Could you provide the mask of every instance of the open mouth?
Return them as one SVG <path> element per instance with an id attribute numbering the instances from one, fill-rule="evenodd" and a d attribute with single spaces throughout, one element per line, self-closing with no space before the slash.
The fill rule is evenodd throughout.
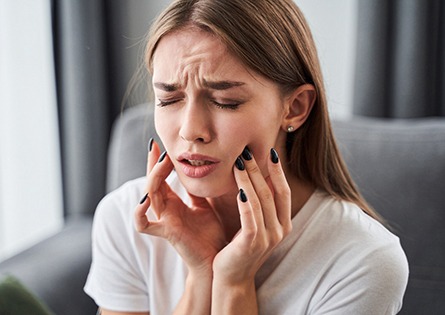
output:
<path id="1" fill-rule="evenodd" d="M 208 175 L 217 169 L 218 165 L 220 161 L 218 159 L 208 156 L 200 154 L 187 152 L 180 155 L 176 160 L 182 165 L 181 169 L 184 174 L 189 177 L 194 178 L 202 178 Z"/>
<path id="2" fill-rule="evenodd" d="M 214 162 L 209 161 L 205 160 L 189 160 L 185 159 L 181 161 L 184 163 L 186 163 L 192 166 L 201 166 L 213 164 Z"/>

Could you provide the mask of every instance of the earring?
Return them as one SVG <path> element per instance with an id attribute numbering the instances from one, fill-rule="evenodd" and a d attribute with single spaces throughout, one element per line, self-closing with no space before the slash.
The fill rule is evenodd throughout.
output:
<path id="1" fill-rule="evenodd" d="M 287 132 L 290 133 L 294 131 L 294 127 L 290 125 L 290 126 L 287 127 Z"/>

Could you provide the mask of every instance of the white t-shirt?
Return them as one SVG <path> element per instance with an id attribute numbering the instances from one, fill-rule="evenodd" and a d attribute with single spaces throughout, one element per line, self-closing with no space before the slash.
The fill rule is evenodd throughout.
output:
<path id="1" fill-rule="evenodd" d="M 408 264 L 398 239 L 379 223 L 364 213 L 354 204 L 337 200 L 317 189 L 293 220 L 293 231 L 276 249 L 257 274 L 256 282 L 259 313 L 266 315 L 306 314 L 355 315 L 374 315 L 395 314 L 400 310 L 408 276 Z M 129 182 L 105 197 L 100 203 L 96 211 L 93 228 L 93 260 L 85 290 L 101 307 L 112 310 L 134 312 L 150 311 L 150 315 L 164 315 L 171 314 L 183 293 L 187 269 L 173 247 L 164 239 L 139 233 L 134 229 L 133 212 L 143 193 L 145 177 Z M 173 173 L 168 179 L 169 184 L 185 202 L 189 202 L 187 193 Z"/>

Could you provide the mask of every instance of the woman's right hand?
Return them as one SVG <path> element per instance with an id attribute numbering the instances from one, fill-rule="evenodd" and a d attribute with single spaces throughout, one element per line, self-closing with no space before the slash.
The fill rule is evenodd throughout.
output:
<path id="1" fill-rule="evenodd" d="M 181 256 L 191 272 L 211 272 L 213 260 L 216 255 L 226 244 L 223 227 L 215 212 L 206 199 L 190 195 L 192 206 L 187 206 L 165 181 L 173 169 L 173 165 L 169 157 L 165 152 L 161 155 L 158 143 L 154 142 L 148 155 L 147 168 L 147 184 L 145 192 L 149 195 L 136 207 L 135 216 L 135 224 L 138 232 L 161 237 L 169 241 Z M 157 220 L 149 220 L 147 214 L 149 207 L 156 216 Z"/>

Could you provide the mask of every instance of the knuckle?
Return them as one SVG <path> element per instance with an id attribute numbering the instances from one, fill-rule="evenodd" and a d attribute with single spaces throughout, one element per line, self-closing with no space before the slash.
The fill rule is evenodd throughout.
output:
<path id="1" fill-rule="evenodd" d="M 256 241 L 255 247 L 257 251 L 262 253 L 267 251 L 269 248 L 269 240 L 266 238 L 258 238 L 257 243 Z"/>
<path id="2" fill-rule="evenodd" d="M 278 189 L 277 190 L 276 192 L 282 196 L 286 198 L 290 198 L 291 196 L 291 192 L 290 188 L 287 184 L 285 185 L 284 185 Z"/>
<path id="3" fill-rule="evenodd" d="M 258 165 L 255 163 L 247 163 L 250 165 L 246 165 L 246 167 L 250 173 L 259 173 L 261 172 Z"/>
<path id="4" fill-rule="evenodd" d="M 282 223 L 281 228 L 282 233 L 282 237 L 283 239 L 287 236 L 292 232 L 292 223 L 289 221 L 284 222 L 286 223 Z"/>
<path id="5" fill-rule="evenodd" d="M 143 233 L 144 231 L 143 225 L 141 224 L 139 224 L 141 223 L 137 221 L 135 225 L 136 231 L 140 233 Z"/>
<path id="6" fill-rule="evenodd" d="M 276 229 L 273 231 L 275 232 L 270 235 L 270 242 L 272 246 L 274 246 L 281 242 L 283 240 L 284 236 L 284 231 L 283 233 L 282 229 Z"/>
<path id="7" fill-rule="evenodd" d="M 293 227 L 290 221 L 286 221 L 282 226 L 283 233 L 283 237 L 287 236 L 288 235 L 292 232 Z"/>
<path id="8" fill-rule="evenodd" d="M 280 176 L 282 173 L 282 169 L 279 167 L 272 167 L 269 171 L 270 175 L 275 176 Z"/>
<path id="9" fill-rule="evenodd" d="M 239 210 L 240 215 L 243 216 L 247 216 L 251 215 L 251 209 L 247 207 L 240 207 Z"/>
<path id="10" fill-rule="evenodd" d="M 255 211 L 261 211 L 261 205 L 260 201 L 256 198 L 251 198 L 251 206 L 254 212 Z"/>
<path id="11" fill-rule="evenodd" d="M 275 233 L 269 236 L 269 247 L 273 247 L 280 242 L 282 238 L 280 234 Z"/>
<path id="12" fill-rule="evenodd" d="M 279 188 L 274 191 L 274 194 L 279 198 L 284 201 L 287 201 L 289 204 L 291 200 L 291 193 L 290 188 L 286 185 L 285 187 Z"/>
<path id="13" fill-rule="evenodd" d="M 250 241 L 254 240 L 256 238 L 257 234 L 257 230 L 253 228 L 249 229 L 247 229 L 243 232 L 245 232 L 245 238 Z"/>
<path id="14" fill-rule="evenodd" d="M 264 199 L 264 202 L 269 202 L 274 200 L 274 198 L 271 191 L 268 187 L 264 187 L 266 188 L 262 188 L 258 191 L 259 197 L 260 195 L 263 201 Z"/>

